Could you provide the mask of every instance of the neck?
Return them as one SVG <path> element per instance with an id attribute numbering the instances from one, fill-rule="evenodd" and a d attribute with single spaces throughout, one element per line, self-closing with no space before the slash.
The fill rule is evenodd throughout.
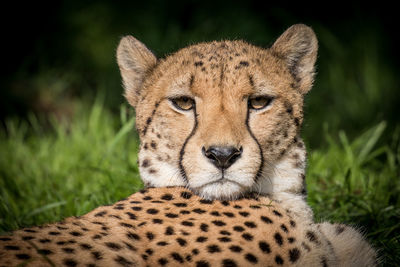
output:
<path id="1" fill-rule="evenodd" d="M 256 186 L 255 185 L 252 191 L 267 195 L 282 205 L 287 209 L 299 216 L 312 219 L 312 213 L 311 209 L 306 202 L 305 173 L 306 161 L 306 152 L 303 141 L 298 137 L 298 141 L 290 146 L 285 154 L 274 164 L 267 164 L 264 168 L 263 175 L 259 180 Z"/>

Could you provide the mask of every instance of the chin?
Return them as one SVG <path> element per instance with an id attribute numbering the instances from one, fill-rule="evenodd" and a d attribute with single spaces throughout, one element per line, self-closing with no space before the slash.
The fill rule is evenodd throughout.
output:
<path id="1" fill-rule="evenodd" d="M 249 190 L 247 187 L 242 186 L 237 183 L 226 180 L 221 180 L 223 181 L 218 181 L 214 182 L 204 185 L 197 189 L 193 188 L 194 191 L 204 199 L 212 200 L 216 199 L 221 200 L 233 200 L 237 199 L 243 195 L 243 194 Z"/>

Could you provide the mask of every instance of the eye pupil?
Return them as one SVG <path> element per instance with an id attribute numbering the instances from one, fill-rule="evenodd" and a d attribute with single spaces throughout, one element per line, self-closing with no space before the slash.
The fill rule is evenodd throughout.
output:
<path id="1" fill-rule="evenodd" d="M 182 110 L 186 111 L 190 110 L 194 107 L 195 103 L 193 99 L 189 97 L 185 96 L 179 96 L 181 97 L 171 98 L 170 99 L 170 100 L 174 107 L 180 110 Z"/>
<path id="2" fill-rule="evenodd" d="M 266 107 L 272 102 L 273 98 L 274 97 L 266 96 L 257 96 L 253 98 L 250 98 L 249 101 L 249 106 L 251 109 L 260 110 Z"/>

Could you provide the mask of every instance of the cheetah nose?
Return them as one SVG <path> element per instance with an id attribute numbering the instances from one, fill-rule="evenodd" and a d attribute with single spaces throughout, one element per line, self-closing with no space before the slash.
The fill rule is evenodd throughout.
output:
<path id="1" fill-rule="evenodd" d="M 241 146 L 239 150 L 235 147 L 231 146 L 212 146 L 207 149 L 207 151 L 203 146 L 202 150 L 203 154 L 218 168 L 223 170 L 229 168 L 241 155 L 243 150 Z"/>

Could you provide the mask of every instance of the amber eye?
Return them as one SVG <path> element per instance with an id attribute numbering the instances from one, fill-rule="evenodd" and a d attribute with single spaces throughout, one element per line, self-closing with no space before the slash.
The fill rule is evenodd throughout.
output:
<path id="1" fill-rule="evenodd" d="M 272 102 L 273 98 L 274 97 L 268 96 L 257 96 L 255 97 L 249 98 L 249 107 L 252 109 L 258 110 L 262 109 L 266 107 Z"/>
<path id="2" fill-rule="evenodd" d="M 170 100 L 175 107 L 181 110 L 187 111 L 193 109 L 195 104 L 194 100 L 192 98 L 185 96 L 180 96 L 182 97 L 170 98 Z"/>

